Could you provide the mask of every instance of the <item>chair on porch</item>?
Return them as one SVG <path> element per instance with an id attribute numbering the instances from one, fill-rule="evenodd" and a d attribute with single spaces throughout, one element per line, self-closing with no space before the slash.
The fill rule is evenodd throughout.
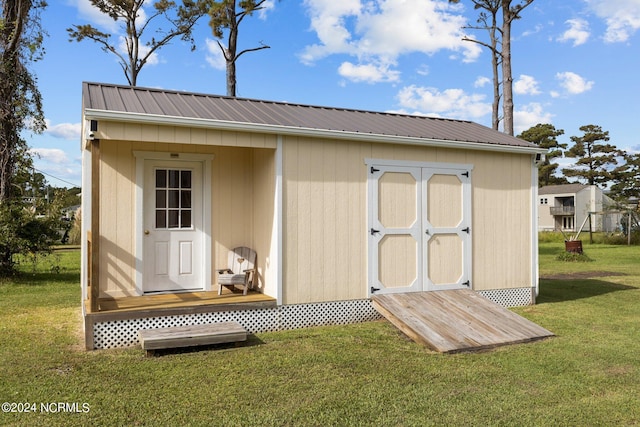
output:
<path id="1" fill-rule="evenodd" d="M 256 252 L 250 248 L 244 247 L 237 247 L 230 251 L 228 257 L 228 269 L 217 270 L 218 274 L 219 295 L 221 295 L 223 287 L 231 288 L 232 292 L 236 285 L 244 285 L 243 295 L 247 295 L 248 290 L 252 288 L 256 270 Z"/>

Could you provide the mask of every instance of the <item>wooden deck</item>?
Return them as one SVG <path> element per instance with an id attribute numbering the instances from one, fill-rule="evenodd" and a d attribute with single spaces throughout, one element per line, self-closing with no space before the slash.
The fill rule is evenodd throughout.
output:
<path id="1" fill-rule="evenodd" d="M 184 292 L 113 298 L 100 298 L 96 301 L 97 311 L 91 311 L 92 302 L 89 300 L 85 301 L 85 313 L 84 317 L 85 329 L 85 347 L 89 350 L 93 349 L 93 325 L 97 323 L 144 318 L 230 311 L 236 311 L 266 309 L 276 307 L 277 303 L 276 299 L 257 292 L 250 291 L 246 296 L 241 293 L 234 293 L 225 289 L 222 295 L 218 295 L 218 291 L 204 292 Z"/>
<path id="2" fill-rule="evenodd" d="M 439 352 L 448 353 L 486 349 L 503 345 L 529 342 L 553 336 L 553 333 L 470 290 L 442 291 L 377 295 L 372 298 L 373 306 L 393 324 L 413 340 Z"/>
<path id="3" fill-rule="evenodd" d="M 218 295 L 217 291 L 205 292 L 194 292 L 168 293 L 126 297 L 114 298 L 100 298 L 98 301 L 99 312 L 112 312 L 135 311 L 154 309 L 162 309 L 184 307 L 193 307 L 205 305 L 218 305 L 255 303 L 275 301 L 275 299 L 258 292 L 249 292 L 246 296 L 241 293 L 235 293 L 225 290 L 222 295 Z"/>

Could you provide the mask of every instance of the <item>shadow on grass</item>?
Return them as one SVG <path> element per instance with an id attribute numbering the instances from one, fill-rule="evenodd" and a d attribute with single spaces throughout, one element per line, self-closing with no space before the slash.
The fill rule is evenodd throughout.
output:
<path id="1" fill-rule="evenodd" d="M 80 283 L 80 273 L 77 271 L 70 271 L 68 272 L 63 271 L 59 272 L 22 272 L 12 277 L 2 280 L 6 283 L 10 282 L 14 285 L 42 286 L 54 283 Z"/>
<path id="2" fill-rule="evenodd" d="M 540 245 L 538 251 L 539 255 L 557 255 L 564 251 L 564 248 L 563 248 L 559 246 L 544 246 Z"/>
<path id="3" fill-rule="evenodd" d="M 235 343 L 225 343 L 205 345 L 162 349 L 155 350 L 148 356 L 153 357 L 158 357 L 168 355 L 177 354 L 194 353 L 206 351 L 220 351 L 224 350 L 231 351 L 238 348 L 247 347 L 259 346 L 264 344 L 264 342 L 254 334 L 249 334 L 246 341 Z"/>
<path id="4" fill-rule="evenodd" d="M 576 300 L 598 296 L 613 292 L 638 289 L 634 287 L 600 280 L 591 279 L 575 280 L 546 280 L 542 279 L 540 282 L 540 293 L 536 300 L 537 304 L 562 302 Z"/>

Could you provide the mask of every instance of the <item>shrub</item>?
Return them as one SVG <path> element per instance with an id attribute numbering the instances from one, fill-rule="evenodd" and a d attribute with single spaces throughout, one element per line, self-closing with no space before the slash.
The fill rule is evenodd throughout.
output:
<path id="1" fill-rule="evenodd" d="M 570 262 L 591 262 L 594 260 L 587 256 L 584 252 L 582 253 L 563 251 L 555 259 L 559 261 Z"/>
<path id="2" fill-rule="evenodd" d="M 36 215 L 35 210 L 30 208 L 20 201 L 7 201 L 0 204 L 0 277 L 14 275 L 16 271 L 15 255 L 21 254 L 26 256 L 42 253 L 49 253 L 52 245 L 59 242 L 60 236 L 59 232 L 60 224 L 60 215 L 52 209 L 45 215 Z"/>

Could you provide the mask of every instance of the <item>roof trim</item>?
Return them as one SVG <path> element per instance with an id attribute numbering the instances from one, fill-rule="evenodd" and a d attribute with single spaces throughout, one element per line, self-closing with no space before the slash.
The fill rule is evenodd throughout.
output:
<path id="1" fill-rule="evenodd" d="M 108 110 L 84 108 L 85 120 L 102 120 L 146 124 L 155 124 L 203 128 L 215 127 L 217 129 L 233 131 L 249 131 L 280 135 L 288 135 L 318 137 L 330 137 L 335 139 L 368 141 L 412 145 L 425 145 L 446 148 L 470 149 L 484 151 L 534 154 L 547 152 L 547 150 L 539 147 L 525 147 L 490 144 L 479 142 L 472 142 L 388 135 L 332 130 L 265 124 L 172 116 L 153 114 L 126 112 Z"/>

